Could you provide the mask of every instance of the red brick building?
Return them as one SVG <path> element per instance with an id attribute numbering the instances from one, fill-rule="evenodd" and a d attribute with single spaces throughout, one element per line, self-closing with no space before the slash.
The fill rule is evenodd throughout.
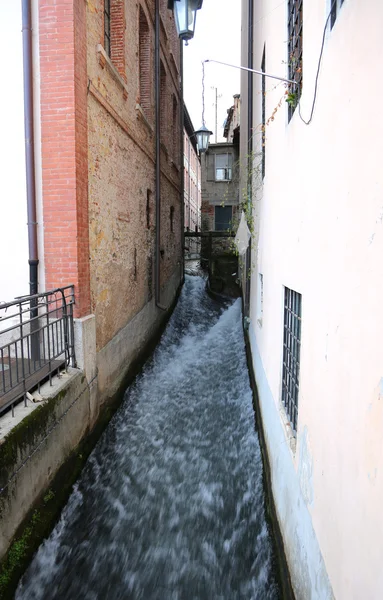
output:
<path id="1" fill-rule="evenodd" d="M 103 399 L 116 391 L 123 376 L 148 342 L 174 300 L 182 279 L 182 158 L 181 46 L 176 33 L 173 16 L 165 0 L 140 0 L 134 3 L 127 0 L 33 0 L 33 15 L 35 85 L 34 92 L 37 137 L 42 136 L 37 158 L 39 194 L 38 221 L 40 290 L 75 283 L 77 325 L 82 346 L 78 353 L 80 363 L 87 360 L 83 337 L 95 338 L 99 398 Z"/>

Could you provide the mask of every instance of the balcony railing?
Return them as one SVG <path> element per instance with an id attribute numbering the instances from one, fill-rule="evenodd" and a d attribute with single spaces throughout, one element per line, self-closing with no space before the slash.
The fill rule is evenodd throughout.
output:
<path id="1" fill-rule="evenodd" d="M 39 387 L 42 382 L 47 379 L 52 383 L 52 375 L 70 366 L 75 366 L 73 315 L 73 308 L 75 301 L 73 286 L 68 286 L 31 296 L 20 297 L 9 303 L 0 303 L 0 414 L 11 407 L 13 412 L 15 403 L 23 399 L 27 404 L 27 393 Z"/>

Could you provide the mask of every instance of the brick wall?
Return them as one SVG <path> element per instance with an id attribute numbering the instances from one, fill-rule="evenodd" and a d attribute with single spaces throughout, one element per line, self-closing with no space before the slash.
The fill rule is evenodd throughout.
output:
<path id="1" fill-rule="evenodd" d="M 154 2 L 125 2 L 125 62 L 126 78 L 122 78 L 123 86 L 113 70 L 117 68 L 112 56 L 107 61 L 96 48 L 103 43 L 103 25 L 102 0 L 92 0 L 87 9 L 87 56 L 89 85 L 88 104 L 89 210 L 92 311 L 96 313 L 97 343 L 98 349 L 103 347 L 154 297 L 155 253 L 155 148 L 154 107 Z M 178 38 L 173 39 L 174 20 L 165 5 L 162 16 L 160 53 L 163 73 L 161 93 L 165 101 L 161 113 L 161 130 L 170 133 L 162 136 L 161 155 L 161 286 L 165 288 L 171 277 L 180 270 L 181 248 L 181 184 L 180 157 L 173 157 L 171 134 L 174 129 L 172 118 L 171 99 L 173 93 L 180 104 L 179 76 L 180 71 Z M 145 107 L 140 94 L 140 36 L 139 25 L 144 16 L 147 26 L 147 60 L 151 67 L 145 71 L 148 101 Z M 170 210 L 173 205 L 173 232 L 171 228 Z M 143 111 L 136 107 L 139 101 Z"/>
<path id="2" fill-rule="evenodd" d="M 86 65 L 86 30 L 85 3 L 72 0 L 40 0 L 39 10 L 41 87 L 42 169 L 44 233 L 44 243 L 47 289 L 74 283 L 76 288 L 76 315 L 88 314 L 90 307 L 88 208 L 87 148 Z"/>

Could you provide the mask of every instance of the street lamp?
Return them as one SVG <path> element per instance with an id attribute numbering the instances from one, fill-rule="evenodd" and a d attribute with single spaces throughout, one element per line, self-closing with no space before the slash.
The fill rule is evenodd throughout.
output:
<path id="1" fill-rule="evenodd" d="M 173 10 L 176 24 L 177 31 L 179 38 L 186 42 L 186 46 L 188 42 L 194 35 L 197 11 L 202 7 L 203 0 L 168 0 L 168 9 Z M 202 94 L 202 102 L 203 106 L 202 113 L 202 125 L 200 129 L 194 133 L 197 143 L 198 149 L 200 153 L 206 152 L 209 144 L 209 139 L 212 132 L 206 128 L 204 120 L 204 63 L 202 63 L 203 71 L 203 78 L 202 83 L 203 87 Z"/>
<path id="2" fill-rule="evenodd" d="M 208 148 L 210 136 L 211 136 L 213 132 L 208 130 L 204 124 L 203 124 L 200 129 L 194 132 L 194 134 L 196 138 L 198 149 L 200 153 L 206 152 Z"/>
<path id="3" fill-rule="evenodd" d="M 203 0 L 168 0 L 168 9 L 173 10 L 178 34 L 179 38 L 188 43 L 189 40 L 193 38 L 194 34 L 197 10 L 202 7 Z"/>

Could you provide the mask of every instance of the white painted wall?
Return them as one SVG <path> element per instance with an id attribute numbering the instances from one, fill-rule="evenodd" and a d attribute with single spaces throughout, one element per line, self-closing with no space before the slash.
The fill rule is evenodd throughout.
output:
<path id="1" fill-rule="evenodd" d="M 0 97 L 0 129 L 1 133 L 0 154 L 0 301 L 9 301 L 16 296 L 29 293 L 27 230 L 27 221 L 24 144 L 23 76 L 22 61 L 21 2 L 4 2 L 0 3 L 0 51 L 2 58 L 2 83 Z"/>
<path id="2" fill-rule="evenodd" d="M 266 133 L 266 175 L 263 188 L 258 193 L 259 236 L 253 255 L 250 338 L 271 464 L 274 495 L 297 599 L 353 600 L 380 600 L 383 596 L 383 520 L 381 515 L 383 492 L 383 126 L 381 111 L 383 84 L 381 76 L 383 2 L 372 0 L 367 11 L 364 0 L 345 0 L 335 25 L 326 38 L 314 117 L 310 126 L 303 125 L 296 111 L 291 122 L 287 123 L 287 105 L 283 101 Z M 302 293 L 302 341 L 297 444 L 291 442 L 280 401 L 281 393 L 283 317 L 283 285 Z M 255 68 L 260 68 L 263 46 L 266 41 L 266 71 L 286 76 L 287 44 L 286 5 L 270 0 L 255 1 Z M 304 5 L 302 114 L 307 120 L 312 106 L 315 78 L 327 6 L 325 0 L 305 0 Z M 283 85 L 267 84 L 266 115 L 270 116 L 283 94 Z M 257 322 L 257 274 L 263 273 L 264 293 L 262 327 Z M 255 80 L 255 119 L 260 123 L 260 78 Z"/>

